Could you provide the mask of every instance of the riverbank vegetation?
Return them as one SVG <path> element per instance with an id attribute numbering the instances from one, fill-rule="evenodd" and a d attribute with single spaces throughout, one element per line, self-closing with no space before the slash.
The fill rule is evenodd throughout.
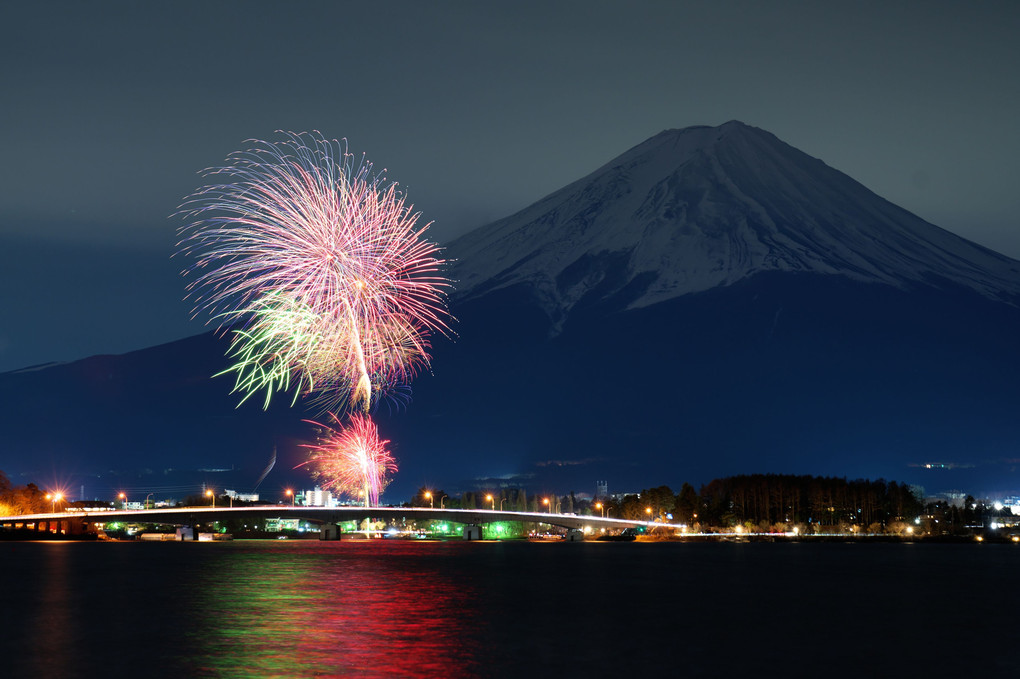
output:
<path id="1" fill-rule="evenodd" d="M 47 511 L 50 509 L 50 502 L 46 499 L 46 495 L 34 484 L 30 483 L 24 486 L 14 486 L 4 472 L 0 469 L 0 516 L 12 516 L 24 514 L 29 514 Z"/>
<path id="2" fill-rule="evenodd" d="M 900 535 L 965 536 L 981 528 L 1011 523 L 1011 510 L 969 496 L 955 504 L 942 500 L 924 501 L 918 489 L 896 481 L 839 478 L 804 475 L 754 474 L 717 478 L 697 489 L 684 482 L 677 493 L 667 485 L 644 489 L 636 493 L 582 499 L 574 493 L 562 496 L 528 493 L 524 488 L 504 488 L 490 492 L 470 492 L 454 498 L 441 490 L 421 488 L 407 505 L 422 507 L 465 508 L 577 514 L 681 524 L 693 533 L 731 532 L 866 535 Z"/>

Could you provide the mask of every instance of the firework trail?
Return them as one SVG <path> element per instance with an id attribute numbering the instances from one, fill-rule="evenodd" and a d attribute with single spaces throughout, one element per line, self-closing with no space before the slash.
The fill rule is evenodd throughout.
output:
<path id="1" fill-rule="evenodd" d="M 372 164 L 349 154 L 345 143 L 327 140 L 318 133 L 286 133 L 284 142 L 251 141 L 251 149 L 231 154 L 228 166 L 208 170 L 205 175 L 224 182 L 208 185 L 186 199 L 179 212 L 190 221 L 181 231 L 180 252 L 194 258 L 188 289 L 197 306 L 220 320 L 221 328 L 239 325 L 228 355 L 237 362 L 227 371 L 235 374 L 235 392 L 244 393 L 242 401 L 265 389 L 265 408 L 274 392 L 295 388 L 295 401 L 299 394 L 316 393 L 329 405 L 343 404 L 368 410 L 378 395 L 405 384 L 428 364 L 431 332 L 448 333 L 450 320 L 445 301 L 449 282 L 441 275 L 446 262 L 439 258 L 439 247 L 422 237 L 429 225 L 417 226 L 418 216 L 395 186 L 372 172 Z"/>
<path id="2" fill-rule="evenodd" d="M 297 466 L 311 465 L 313 476 L 326 490 L 356 498 L 363 494 L 366 507 L 377 506 L 380 495 L 388 483 L 387 474 L 397 472 L 396 464 L 386 447 L 389 440 L 380 440 L 376 425 L 367 415 L 357 414 L 351 416 L 349 425 L 344 427 L 335 415 L 330 415 L 338 428 L 310 421 L 322 431 L 318 445 L 305 445 L 310 451 L 309 460 Z"/>
<path id="3" fill-rule="evenodd" d="M 258 489 L 259 486 L 274 467 L 277 461 L 277 450 L 274 444 L 272 455 L 267 465 L 262 472 L 254 486 L 253 491 Z"/>

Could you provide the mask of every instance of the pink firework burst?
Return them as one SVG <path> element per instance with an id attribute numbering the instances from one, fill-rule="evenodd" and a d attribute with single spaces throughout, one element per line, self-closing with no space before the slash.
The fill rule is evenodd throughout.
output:
<path id="1" fill-rule="evenodd" d="M 388 440 L 380 440 L 377 427 L 368 415 L 353 414 L 348 425 L 344 427 L 336 415 L 330 414 L 337 428 L 310 421 L 322 431 L 318 445 L 305 445 L 311 452 L 309 460 L 301 464 L 311 466 L 313 477 L 321 483 L 322 487 L 336 493 L 356 498 L 363 496 L 367 506 L 377 506 L 380 494 L 388 484 L 387 475 L 398 471 L 395 462 L 387 449 Z"/>
<path id="2" fill-rule="evenodd" d="M 246 317 L 253 328 L 281 327 L 273 316 L 299 308 L 310 317 L 316 341 L 296 343 L 253 333 L 235 339 L 234 353 L 246 357 L 237 371 L 240 391 L 281 389 L 290 384 L 304 385 L 308 391 L 329 392 L 324 402 L 345 402 L 368 410 L 376 393 L 408 382 L 429 360 L 431 332 L 450 333 L 446 297 L 449 282 L 442 274 L 446 262 L 439 257 L 440 248 L 422 237 L 429 225 L 418 226 L 418 216 L 394 183 L 386 183 L 363 157 L 357 162 L 342 142 L 325 140 L 319 133 L 288 134 L 281 142 L 252 141 L 252 148 L 231 155 L 229 166 L 207 170 L 207 175 L 229 181 L 209 185 L 187 198 L 180 211 L 191 221 L 183 230 L 179 251 L 195 259 L 188 288 L 200 308 L 220 318 Z M 302 347 L 300 352 L 289 351 L 283 366 L 276 347 Z M 279 378 L 288 371 L 303 372 L 295 380 Z M 261 365 L 274 364 L 273 371 L 263 371 Z"/>

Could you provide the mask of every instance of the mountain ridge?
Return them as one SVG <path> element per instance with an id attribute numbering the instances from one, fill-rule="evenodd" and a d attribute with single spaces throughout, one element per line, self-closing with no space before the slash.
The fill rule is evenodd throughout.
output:
<path id="1" fill-rule="evenodd" d="M 563 317 L 600 280 L 597 260 L 620 259 L 628 271 L 626 285 L 644 277 L 643 290 L 626 304 L 631 309 L 733 282 L 763 271 L 811 271 L 900 287 L 938 284 L 940 278 L 1016 306 L 1020 298 L 1020 263 L 928 223 L 880 197 L 846 175 L 782 142 L 770 133 L 733 121 L 717 127 L 699 126 L 661 132 L 590 173 L 519 212 L 455 239 L 447 248 L 457 259 L 452 271 L 458 282 L 458 297 L 467 299 L 520 282 L 530 287 L 552 317 Z"/>
<path id="2" fill-rule="evenodd" d="M 945 232 L 876 196 L 850 178 L 758 129 L 732 124 L 663 132 L 526 209 L 452 242 L 447 249 L 462 285 L 449 301 L 458 321 L 456 343 L 436 339 L 430 371 L 416 379 L 412 404 L 374 414 L 401 467 L 387 498 L 406 499 L 421 486 L 439 483 L 449 492 L 525 484 L 531 492 L 586 491 L 598 479 L 609 479 L 614 492 L 757 471 L 859 477 L 884 477 L 936 488 L 1020 489 L 1019 357 L 1014 340 L 1020 333 L 1017 262 Z M 253 483 L 272 451 L 280 450 L 269 488 L 304 460 L 313 435 L 286 396 L 264 411 L 250 402 L 238 407 L 230 379 L 209 377 L 224 369 L 227 338 L 206 334 L 134 352 L 0 374 L 0 453 L 23 466 L 101 470 L 235 468 Z M 951 471 L 931 472 L 923 462 L 953 462 Z"/>

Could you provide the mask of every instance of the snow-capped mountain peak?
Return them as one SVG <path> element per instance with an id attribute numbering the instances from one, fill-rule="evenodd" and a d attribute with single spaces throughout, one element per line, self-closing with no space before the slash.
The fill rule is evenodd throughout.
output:
<path id="1" fill-rule="evenodd" d="M 897 286 L 956 284 L 1013 304 L 1020 298 L 1020 263 L 947 232 L 886 201 L 846 175 L 780 141 L 770 133 L 733 120 L 720 126 L 665 130 L 588 175 L 511 216 L 475 230 L 449 244 L 449 254 L 458 260 L 453 272 L 462 300 L 521 283 L 530 286 L 552 318 L 562 318 L 582 299 L 617 297 L 630 308 L 646 306 L 686 294 L 724 286 L 765 271 L 809 272 Z"/>

